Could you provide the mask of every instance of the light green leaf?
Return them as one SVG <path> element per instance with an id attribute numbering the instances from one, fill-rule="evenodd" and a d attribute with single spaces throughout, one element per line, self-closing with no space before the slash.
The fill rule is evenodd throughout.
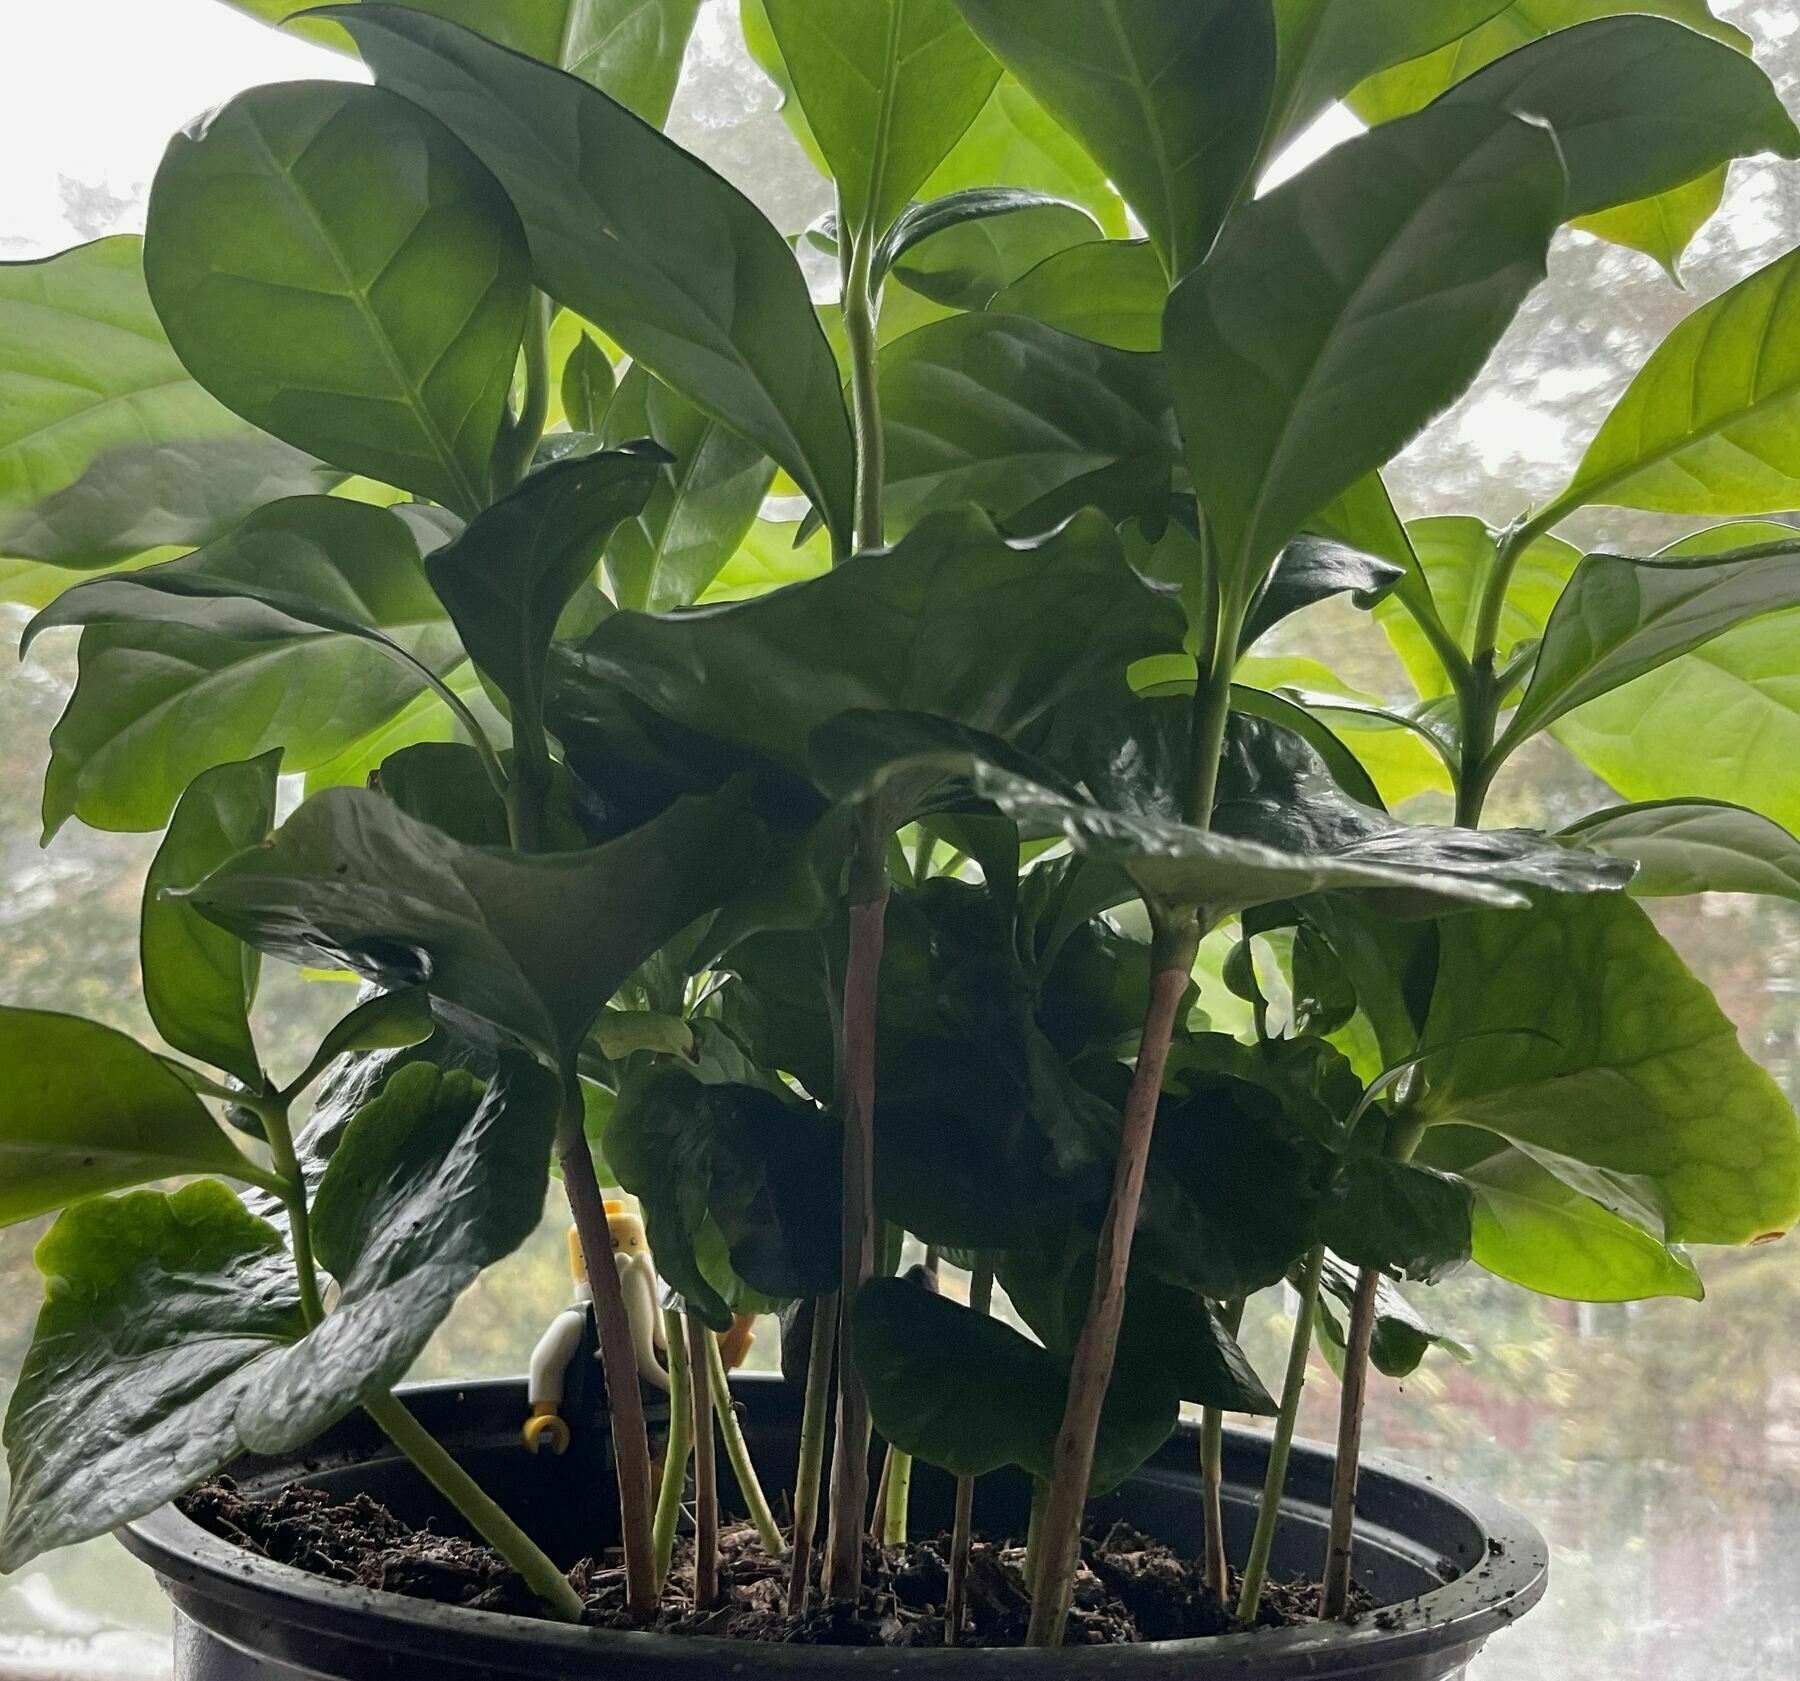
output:
<path id="1" fill-rule="evenodd" d="M 24 562 L 87 569 L 166 558 L 223 534 L 254 508 L 273 498 L 327 489 L 338 475 L 311 457 L 245 423 L 192 381 L 169 345 L 143 284 L 141 239 L 120 235 L 29 262 L 0 264 L 0 552 L 6 599 L 44 606 L 68 579 Z"/>
<path id="2" fill-rule="evenodd" d="M 798 523 L 758 520 L 754 522 L 737 550 L 699 598 L 703 605 L 753 598 L 789 584 L 807 581 L 829 571 L 831 563 L 829 544 L 822 529 L 797 546 L 795 540 L 800 530 Z"/>
<path id="3" fill-rule="evenodd" d="M 564 415 L 573 431 L 580 433 L 598 433 L 615 394 L 617 382 L 612 363 L 585 330 L 565 361 L 560 378 L 560 394 Z"/>
<path id="4" fill-rule="evenodd" d="M 1053 255 L 1101 239 L 1098 227 L 1084 209 L 1044 195 L 1004 189 L 972 189 L 914 207 L 897 223 L 883 251 L 886 265 L 907 288 L 944 307 L 967 310 L 987 308 L 997 293 Z"/>
<path id="5" fill-rule="evenodd" d="M 358 1053 L 407 1048 L 426 1042 L 436 1029 L 427 992 L 423 987 L 374 994 L 352 1009 L 329 1030 L 308 1064 L 288 1090 L 297 1093 L 313 1083 L 338 1058 Z"/>
<path id="6" fill-rule="evenodd" d="M 293 1267 L 281 1235 L 216 1181 L 203 1181 L 169 1195 L 150 1191 L 86 1201 L 66 1212 L 37 1248 L 36 1261 L 46 1280 L 46 1300 L 7 1413 L 5 1433 L 12 1487 L 6 1525 L 0 1536 L 0 1569 L 14 1570 L 42 1551 L 99 1535 L 154 1510 L 212 1474 L 243 1452 L 235 1412 L 258 1362 L 302 1336 L 304 1328 Z"/>
<path id="7" fill-rule="evenodd" d="M 1136 211 L 1173 278 L 1199 264 L 1249 177 L 1268 115 L 1276 74 L 1276 22 L 1266 0 L 956 0 L 963 13 L 1001 62 L 1088 151 Z"/>
<path id="8" fill-rule="evenodd" d="M 718 423 L 636 365 L 626 375 L 606 417 L 603 437 L 610 446 L 648 436 L 672 458 L 660 468 L 645 506 L 616 529 L 606 545 L 605 568 L 614 601 L 620 606 L 656 613 L 690 605 L 707 590 L 747 537 L 769 491 L 775 467 L 761 450 Z"/>
<path id="9" fill-rule="evenodd" d="M 499 178 L 524 222 L 536 282 L 559 302 L 592 321 L 653 374 L 723 423 L 754 441 L 787 470 L 842 543 L 848 542 L 854 473 L 851 437 L 838 371 L 792 250 L 757 208 L 729 184 L 596 90 L 502 51 L 456 26 L 400 11 L 339 7 L 327 12 L 354 35 L 380 83 L 443 118 Z"/>
<path id="10" fill-rule="evenodd" d="M 1327 506 L 1388 460 L 1470 383 L 1527 293 L 1543 278 L 1548 243 L 1561 215 L 1565 179 L 1555 144 L 1544 129 L 1486 110 L 1442 109 L 1377 129 L 1340 147 L 1236 216 L 1206 263 L 1175 287 L 1167 311 L 1164 340 L 1192 477 L 1210 523 L 1226 600 L 1243 609 L 1283 546 Z"/>
<path id="11" fill-rule="evenodd" d="M 1623 896 L 1549 898 L 1516 915 L 1473 914 L 1441 923 L 1439 974 L 1423 1042 L 1450 1047 L 1435 1058 L 1423 1112 L 1434 1121 L 1467 1121 L 1527 1148 L 1653 1182 L 1665 1214 L 1668 1241 L 1740 1244 L 1786 1230 L 1800 1214 L 1800 1123 L 1772 1079 L 1742 1050 L 1731 1023 L 1638 906 Z"/>
<path id="12" fill-rule="evenodd" d="M 1571 227 L 1652 257 L 1678 285 L 1682 258 L 1696 236 L 1721 206 L 1728 183 L 1729 167 L 1723 165 L 1683 186 L 1644 201 L 1573 221 Z"/>
<path id="13" fill-rule="evenodd" d="M 530 275 L 523 232 L 505 193 L 465 146 L 433 118 L 390 93 L 351 84 L 308 82 L 253 88 L 171 142 L 151 189 L 145 255 L 148 288 L 171 343 L 191 373 L 228 407 L 266 430 L 343 468 L 389 482 L 471 515 L 491 498 L 491 461 L 525 321 Z"/>
<path id="14" fill-rule="evenodd" d="M 406 747 L 426 742 L 447 743 L 457 739 L 458 721 L 440 696 L 429 689 L 374 731 L 345 747 L 335 756 L 313 767 L 306 775 L 304 790 L 307 797 L 333 786 L 364 787 L 387 759 Z M 487 699 L 478 674 L 466 661 L 443 675 L 442 680 L 466 704 L 479 709 Z"/>
<path id="15" fill-rule="evenodd" d="M 822 7 L 813 0 L 765 0 L 767 18 L 796 96 L 837 187 L 851 232 L 878 237 L 885 232 L 980 112 L 998 80 L 1000 67 L 967 27 L 952 0 L 838 0 Z"/>
<path id="16" fill-rule="evenodd" d="M 1148 241 L 1088 241 L 1052 255 L 999 292 L 986 307 L 995 313 L 1027 316 L 1067 334 L 1125 351 L 1152 352 L 1160 350 L 1168 286 L 1161 263 Z"/>
<path id="17" fill-rule="evenodd" d="M 1562 838 L 1585 849 L 1636 861 L 1640 867 L 1629 888 L 1638 897 L 1677 896 L 1708 892 L 1761 894 L 1800 902 L 1800 840 L 1772 820 L 1738 806 L 1704 799 L 1685 799 L 1615 807 L 1587 817 L 1561 831 Z"/>
<path id="18" fill-rule="evenodd" d="M 235 1077 L 254 1092 L 265 1080 L 248 1020 L 260 971 L 260 955 L 201 917 L 179 896 L 229 858 L 264 841 L 275 822 L 279 749 L 253 760 L 219 766 L 198 776 L 182 796 L 146 877 L 140 924 L 140 947 L 143 993 L 151 1019 L 167 1044 Z"/>
<path id="19" fill-rule="evenodd" d="M 1084 505 L 1098 505 L 1118 518 L 1165 506 L 1175 455 L 1168 422 L 1168 395 L 1158 358 L 1109 349 L 1014 315 L 959 315 L 904 336 L 881 354 L 881 382 L 887 450 L 886 515 L 895 530 L 910 526 L 932 511 L 971 501 L 999 521 L 1043 530 Z"/>
<path id="20" fill-rule="evenodd" d="M 119 1032 L 73 1016 L 0 1007 L 0 1049 L 8 1075 L 0 1091 L 0 1159 L 7 1167 L 0 1181 L 0 1224 L 12 1224 L 106 1191 L 182 1174 L 221 1173 L 249 1179 L 251 1168 L 185 1082 L 151 1052 Z"/>

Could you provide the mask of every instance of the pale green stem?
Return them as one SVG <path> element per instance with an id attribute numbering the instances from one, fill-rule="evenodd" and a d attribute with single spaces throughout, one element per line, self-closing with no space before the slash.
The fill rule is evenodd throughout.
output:
<path id="1" fill-rule="evenodd" d="M 805 1608 L 819 1509 L 838 1315 L 835 1295 L 815 1298 L 805 1389 L 794 1502 L 794 1524 L 788 1588 L 788 1613 L 795 1616 Z"/>
<path id="2" fill-rule="evenodd" d="M 887 1546 L 896 1547 L 906 1544 L 908 1531 L 908 1517 L 913 1466 L 913 1455 L 890 1445 L 882 1524 L 881 1539 Z"/>
<path id="3" fill-rule="evenodd" d="M 670 1307 L 663 1310 L 667 1366 L 670 1383 L 670 1425 L 652 1531 L 655 1577 L 659 1593 L 667 1583 L 687 1479 L 687 1467 L 693 1444 L 693 1404 L 690 1372 L 682 1316 Z"/>
<path id="4" fill-rule="evenodd" d="M 780 1530 L 760 1483 L 732 1396 L 717 1336 L 709 1335 L 706 1339 L 708 1377 L 713 1412 L 717 1418 L 729 1461 L 762 1546 L 771 1559 L 779 1558 L 783 1548 Z"/>
<path id="5" fill-rule="evenodd" d="M 518 415 L 507 420 L 494 451 L 496 491 L 501 496 L 515 488 L 529 473 L 538 446 L 544 434 L 549 405 L 550 381 L 548 342 L 552 300 L 533 289 L 524 334 L 525 386 Z"/>
<path id="6" fill-rule="evenodd" d="M 694 1374 L 690 1386 L 693 1398 L 695 1480 L 696 1488 L 694 1606 L 698 1610 L 710 1609 L 718 1599 L 718 1557 L 719 1515 L 710 1387 L 695 1369 L 705 1364 L 703 1341 L 712 1339 L 712 1332 L 696 1315 L 687 1316 L 688 1359 Z"/>

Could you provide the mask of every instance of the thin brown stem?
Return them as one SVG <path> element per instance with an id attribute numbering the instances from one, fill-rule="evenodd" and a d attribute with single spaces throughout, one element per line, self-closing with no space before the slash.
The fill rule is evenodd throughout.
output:
<path id="1" fill-rule="evenodd" d="M 565 1114 L 557 1145 L 560 1167 L 593 1298 L 610 1413 L 612 1441 L 618 1478 L 628 1615 L 645 1622 L 657 1613 L 659 1593 L 655 1569 L 651 1464 L 645 1415 L 630 1324 L 614 1259 L 604 1202 L 583 1127 L 582 1106 L 577 1096 Z"/>
<path id="2" fill-rule="evenodd" d="M 711 1609 L 718 1599 L 718 1553 L 719 1515 L 711 1387 L 703 1378 L 708 1366 L 705 1341 L 712 1335 L 707 1325 L 696 1316 L 689 1313 L 686 1326 L 694 1413 L 694 1452 L 696 1495 L 696 1530 L 694 1604 L 698 1610 Z"/>
<path id="3" fill-rule="evenodd" d="M 975 1477 L 963 1475 L 957 1482 L 945 1612 L 945 1644 L 955 1645 L 962 1629 L 972 1537 L 972 1524 Z M 995 1272 L 991 1265 L 978 1264 L 971 1275 L 970 1305 L 973 1310 L 984 1314 L 990 1311 Z"/>
<path id="4" fill-rule="evenodd" d="M 1203 1491 L 1204 1542 L 1203 1583 L 1224 1604 L 1229 1590 L 1228 1566 L 1223 1529 L 1223 1440 L 1224 1418 L 1222 1409 L 1207 1407 L 1203 1412 L 1200 1448 Z"/>
<path id="5" fill-rule="evenodd" d="M 1069 1609 L 1098 1426 L 1115 1359 L 1124 1306 L 1126 1277 L 1163 1077 L 1180 1000 L 1188 985 L 1197 946 L 1197 929 L 1191 921 L 1180 931 L 1159 929 L 1153 952 L 1154 969 L 1139 1057 L 1125 1108 L 1111 1200 L 1100 1236 L 1090 1303 L 1072 1361 L 1067 1400 L 1053 1455 L 1053 1474 L 1043 1513 L 1032 1584 L 1033 1604 L 1028 1639 L 1035 1646 L 1060 1645 Z"/>
<path id="6" fill-rule="evenodd" d="M 1330 1527 L 1319 1614 L 1324 1620 L 1340 1620 L 1348 1610 L 1352 1579 L 1355 1513 L 1369 1358 L 1375 1321 L 1380 1272 L 1366 1267 L 1359 1274 L 1346 1337 L 1338 1435 L 1333 1479 Z"/>
<path id="7" fill-rule="evenodd" d="M 794 1520 L 788 1588 L 788 1614 L 797 1615 L 805 1609 L 818 1516 L 838 1317 L 835 1295 L 814 1300 L 794 1501 Z"/>

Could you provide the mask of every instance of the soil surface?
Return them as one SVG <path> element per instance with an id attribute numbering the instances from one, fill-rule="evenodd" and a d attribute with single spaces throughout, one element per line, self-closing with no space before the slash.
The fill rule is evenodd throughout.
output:
<path id="1" fill-rule="evenodd" d="M 323 1491 L 293 1485 L 272 1496 L 249 1496 L 223 1475 L 178 1502 L 185 1515 L 210 1532 L 262 1557 L 347 1583 L 475 1609 L 534 1615 L 538 1605 L 522 1580 L 490 1549 L 458 1537 L 414 1529 L 365 1495 L 340 1504 Z M 692 1540 L 681 1536 L 654 1631 L 768 1642 L 906 1647 L 943 1645 L 948 1535 L 892 1548 L 867 1544 L 864 1594 L 860 1604 L 822 1603 L 816 1588 L 805 1612 L 787 1614 L 785 1563 L 768 1558 L 749 1525 L 727 1527 L 720 1536 L 720 1601 L 702 1609 L 692 1602 Z M 1103 1535 L 1086 1537 L 1066 1638 L 1069 1644 L 1116 1644 L 1225 1634 L 1238 1627 L 1229 1612 L 1199 1580 L 1197 1564 L 1121 1523 Z M 1022 1546 L 976 1541 L 971 1553 L 967 1620 L 957 1643 L 971 1648 L 1022 1645 L 1029 1613 Z M 623 1567 L 615 1554 L 579 1563 L 568 1573 L 595 1627 L 626 1628 Z M 1319 1599 L 1316 1583 L 1277 1581 L 1265 1591 L 1258 1625 L 1275 1628 L 1311 1621 Z M 1359 1588 L 1354 1614 L 1366 1614 L 1372 1603 Z"/>

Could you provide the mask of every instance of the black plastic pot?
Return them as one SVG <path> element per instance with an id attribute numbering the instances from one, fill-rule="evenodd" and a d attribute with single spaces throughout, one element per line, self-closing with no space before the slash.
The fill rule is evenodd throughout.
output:
<path id="1" fill-rule="evenodd" d="M 1389 1465 L 1369 1463 L 1362 1474 L 1357 1576 L 1388 1609 L 1350 1626 L 1310 1626 L 1200 1640 L 1042 1652 L 798 1647 L 594 1631 L 436 1605 L 342 1585 L 251 1557 L 165 1508 L 120 1533 L 125 1545 L 157 1572 L 175 1606 L 176 1681 L 500 1681 L 501 1677 L 562 1681 L 741 1681 L 891 1676 L 963 1681 L 977 1677 L 1118 1677 L 1122 1681 L 1259 1681 L 1351 1677 L 1372 1681 L 1454 1681 L 1486 1639 L 1536 1604 L 1547 1586 L 1548 1550 L 1540 1533 L 1510 1509 Z M 593 1443 L 561 1459 L 528 1456 L 518 1442 L 525 1392 L 520 1382 L 419 1386 L 406 1393 L 414 1412 L 561 1562 L 572 1562 L 612 1538 L 592 1528 L 617 1510 L 601 1493 L 605 1453 Z M 446 1506 L 359 1414 L 300 1456 L 242 1461 L 231 1473 L 251 1491 L 299 1480 L 346 1496 L 365 1491 L 410 1521 L 459 1528 Z M 1194 1431 L 1185 1428 L 1101 1509 L 1183 1549 L 1199 1550 L 1201 1520 Z M 1275 1571 L 1316 1574 L 1323 1560 L 1331 1454 L 1299 1444 L 1290 1467 L 1290 1500 L 1275 1550 Z M 774 1379 L 736 1380 L 758 1469 L 773 1491 L 791 1481 L 799 1399 Z M 1266 1437 L 1233 1430 L 1225 1441 L 1226 1513 L 1233 1556 L 1246 1552 L 1267 1449 Z M 979 1482 L 976 1525 L 986 1533 L 1022 1533 L 1029 1495 L 1024 1478 L 999 1474 Z M 912 1484 L 915 1525 L 948 1528 L 954 1485 L 923 1465 Z M 729 1510 L 736 1492 L 721 1454 L 722 1498 Z"/>

